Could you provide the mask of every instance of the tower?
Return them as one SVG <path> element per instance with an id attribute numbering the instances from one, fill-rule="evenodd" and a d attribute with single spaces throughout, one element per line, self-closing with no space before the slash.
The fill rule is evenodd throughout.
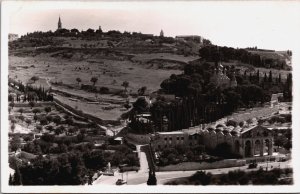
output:
<path id="1" fill-rule="evenodd" d="M 162 29 L 160 32 L 160 37 L 164 37 L 164 33 Z"/>
<path id="2" fill-rule="evenodd" d="M 61 20 L 59 15 L 58 25 L 58 29 L 61 29 L 62 27 L 62 25 Z"/>

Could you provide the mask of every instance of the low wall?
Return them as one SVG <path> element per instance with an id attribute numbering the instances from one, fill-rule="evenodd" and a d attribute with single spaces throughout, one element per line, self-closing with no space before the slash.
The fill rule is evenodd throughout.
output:
<path id="1" fill-rule="evenodd" d="M 78 110 L 62 102 L 55 98 L 54 97 L 54 102 L 58 104 L 59 105 L 60 105 L 74 113 L 82 117 L 87 118 L 98 124 L 102 125 L 109 124 L 115 125 L 119 125 L 121 124 L 120 121 L 108 120 L 103 120 L 99 118 L 83 112 L 80 110 Z"/>
<path id="2" fill-rule="evenodd" d="M 149 135 L 145 134 L 147 135 L 142 135 L 130 133 L 127 133 L 127 137 L 138 143 L 143 144 L 149 144 L 150 142 L 150 136 L 152 135 Z"/>
<path id="3" fill-rule="evenodd" d="M 34 100 L 35 104 L 36 105 L 32 108 L 35 108 L 35 106 L 41 106 L 42 105 L 46 106 L 50 106 L 54 104 L 53 102 L 45 102 L 41 101 L 35 102 Z M 19 107 L 30 107 L 29 102 L 24 102 L 24 103 L 22 102 L 18 103 L 20 102 L 15 102 L 14 107 L 14 108 Z"/>
<path id="4" fill-rule="evenodd" d="M 242 166 L 246 165 L 246 161 L 245 160 L 229 159 L 227 160 L 223 160 L 210 163 L 206 162 L 185 162 L 178 164 L 174 165 L 170 165 L 162 167 L 157 167 L 157 171 L 180 171 L 199 170 L 214 169 L 221 168 L 225 168 Z"/>

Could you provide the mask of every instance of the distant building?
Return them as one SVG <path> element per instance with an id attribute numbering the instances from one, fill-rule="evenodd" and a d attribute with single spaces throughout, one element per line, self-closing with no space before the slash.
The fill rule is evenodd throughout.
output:
<path id="1" fill-rule="evenodd" d="M 164 37 L 164 33 L 162 29 L 160 32 L 160 37 Z"/>
<path id="2" fill-rule="evenodd" d="M 181 35 L 177 36 L 174 38 L 178 41 L 182 41 L 184 42 L 188 41 L 192 41 L 196 42 L 201 43 L 203 42 L 203 38 L 201 36 L 195 35 Z"/>
<path id="3" fill-rule="evenodd" d="M 273 106 L 278 105 L 279 99 L 279 98 L 283 98 L 283 93 L 278 93 L 276 94 L 272 94 L 270 103 L 271 107 L 275 107 Z"/>
<path id="4" fill-rule="evenodd" d="M 62 24 L 60 16 L 59 15 L 58 26 L 58 30 L 61 29 L 62 29 Z"/>
<path id="5" fill-rule="evenodd" d="M 10 33 L 8 35 L 9 42 L 13 41 L 18 39 L 18 34 L 14 34 Z"/>
<path id="6" fill-rule="evenodd" d="M 159 150 L 163 148 L 168 148 L 177 146 L 181 145 L 185 146 L 189 146 L 198 145 L 200 142 L 200 137 L 197 133 L 193 134 L 190 134 L 185 132 L 179 131 L 175 131 L 171 132 L 159 132 L 153 135 L 152 140 L 153 141 L 152 145 L 155 150 Z"/>
<path id="7" fill-rule="evenodd" d="M 226 67 L 225 69 L 221 63 L 218 63 L 217 67 L 215 68 L 214 73 L 210 80 L 214 84 L 222 89 L 224 89 L 230 87 L 236 87 L 237 85 L 237 83 L 234 72 L 233 75 L 231 79 L 227 76 Z"/>

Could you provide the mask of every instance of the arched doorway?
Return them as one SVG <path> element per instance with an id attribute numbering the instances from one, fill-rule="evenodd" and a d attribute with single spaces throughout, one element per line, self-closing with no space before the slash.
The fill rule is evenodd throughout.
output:
<path id="1" fill-rule="evenodd" d="M 255 156 L 259 156 L 260 155 L 261 145 L 261 141 L 260 140 L 256 140 L 254 146 L 254 154 Z"/>
<path id="2" fill-rule="evenodd" d="M 252 155 L 251 154 L 251 150 L 252 148 L 250 140 L 248 140 L 247 142 L 246 140 L 245 147 L 245 157 L 251 157 Z"/>
<path id="3" fill-rule="evenodd" d="M 240 144 L 238 140 L 236 140 L 234 146 L 234 152 L 237 154 L 241 153 L 240 152 Z"/>

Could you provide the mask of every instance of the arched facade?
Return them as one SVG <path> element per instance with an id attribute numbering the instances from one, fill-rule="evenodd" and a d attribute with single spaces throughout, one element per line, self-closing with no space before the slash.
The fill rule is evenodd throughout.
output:
<path id="1" fill-rule="evenodd" d="M 272 131 L 264 127 L 260 126 L 256 126 L 246 129 L 239 129 L 219 128 L 215 129 L 210 127 L 205 129 L 201 129 L 196 133 L 190 134 L 187 132 L 180 131 L 174 132 L 163 132 L 157 133 L 153 139 L 153 146 L 158 150 L 165 147 L 173 147 L 177 145 L 182 145 L 193 146 L 199 144 L 205 145 L 209 149 L 214 149 L 218 145 L 225 142 L 231 146 L 232 152 L 245 158 L 255 157 L 269 155 L 273 155 L 273 136 Z"/>
<path id="2" fill-rule="evenodd" d="M 209 134 L 200 132 L 203 137 L 203 144 L 211 149 L 215 148 L 219 144 L 225 142 L 232 146 L 232 152 L 246 158 L 249 157 L 257 157 L 267 155 L 273 155 L 273 136 L 272 131 L 264 127 L 260 126 L 255 126 L 239 132 L 233 130 L 228 132 L 227 129 L 220 131 L 220 129 L 210 130 Z"/>

